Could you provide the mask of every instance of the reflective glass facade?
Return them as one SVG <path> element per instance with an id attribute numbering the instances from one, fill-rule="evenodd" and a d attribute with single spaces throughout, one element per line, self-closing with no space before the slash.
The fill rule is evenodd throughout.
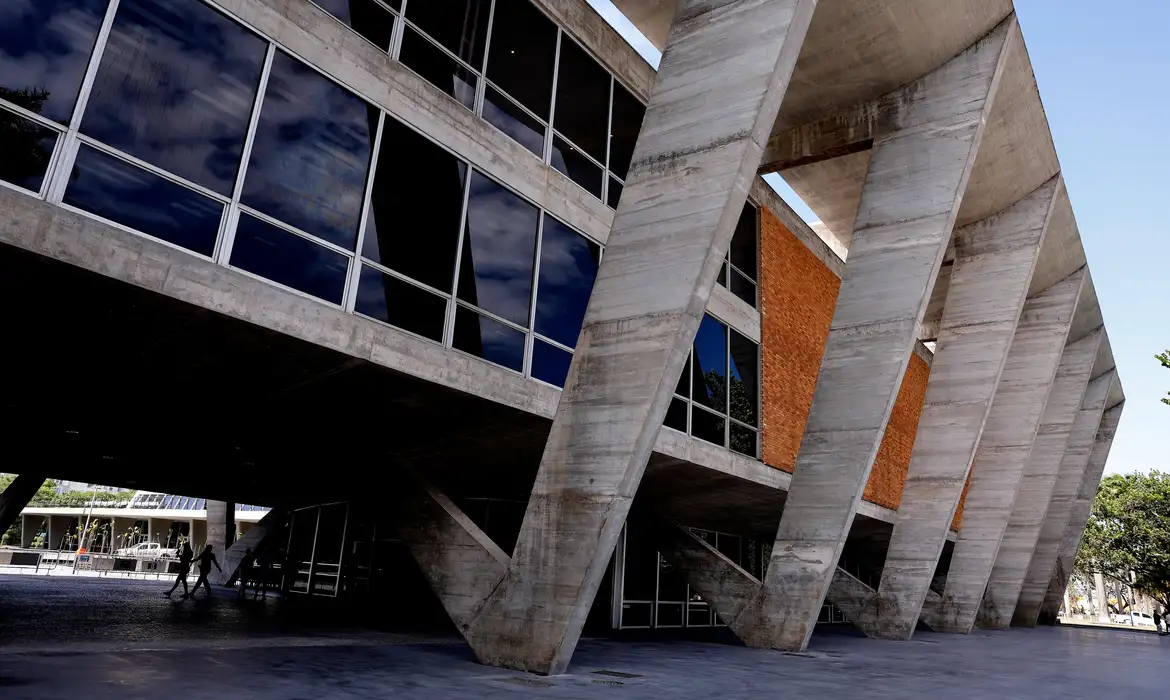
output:
<path id="1" fill-rule="evenodd" d="M 725 263 L 722 268 L 717 282 L 754 308 L 757 306 L 758 268 L 758 209 L 750 202 L 746 202 L 739 218 L 729 249 Z"/>

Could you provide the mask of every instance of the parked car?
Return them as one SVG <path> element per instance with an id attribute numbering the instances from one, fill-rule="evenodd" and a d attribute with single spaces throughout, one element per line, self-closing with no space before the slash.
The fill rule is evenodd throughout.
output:
<path id="1" fill-rule="evenodd" d="M 1140 612 L 1134 612 L 1130 613 L 1114 613 L 1110 616 L 1114 623 L 1118 624 L 1131 625 L 1152 628 L 1156 628 L 1151 614 Z"/>
<path id="2" fill-rule="evenodd" d="M 164 548 L 158 543 L 143 542 L 131 547 L 119 549 L 114 552 L 114 556 L 121 557 L 145 559 L 177 558 L 177 550 L 173 548 Z"/>

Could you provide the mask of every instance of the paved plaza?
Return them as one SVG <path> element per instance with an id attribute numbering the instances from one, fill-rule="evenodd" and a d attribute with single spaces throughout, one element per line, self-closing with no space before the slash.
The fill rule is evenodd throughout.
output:
<path id="1" fill-rule="evenodd" d="M 240 603 L 224 590 L 209 600 L 178 602 L 162 597 L 163 583 L 129 581 L 0 576 L 0 693 L 6 700 L 121 699 L 168 697 L 277 699 L 554 697 L 559 698 L 895 698 L 1043 699 L 1166 698 L 1170 684 L 1166 671 L 1170 639 L 1135 632 L 1049 628 L 956 636 L 920 632 L 908 643 L 871 640 L 843 633 L 817 634 L 806 654 L 783 654 L 727 644 L 656 640 L 648 641 L 583 640 L 567 676 L 539 677 L 476 664 L 465 644 L 454 635 L 387 632 L 348 618 L 271 600 L 266 604 Z"/>

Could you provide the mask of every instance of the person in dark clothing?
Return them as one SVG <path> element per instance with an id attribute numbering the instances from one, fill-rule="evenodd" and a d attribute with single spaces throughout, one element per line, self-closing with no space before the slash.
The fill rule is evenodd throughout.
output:
<path id="1" fill-rule="evenodd" d="M 239 580 L 239 594 L 242 598 L 246 593 L 247 587 L 250 581 L 255 585 L 253 570 L 256 556 L 250 548 L 247 548 L 243 557 L 240 562 L 237 572 Z"/>
<path id="2" fill-rule="evenodd" d="M 213 551 L 213 545 L 207 544 L 196 560 L 199 564 L 200 568 L 200 574 L 190 594 L 192 599 L 202 584 L 210 597 L 211 590 L 208 578 L 212 565 L 222 573 L 222 569 L 220 567 Z"/>
<path id="3" fill-rule="evenodd" d="M 171 589 L 164 593 L 165 596 L 170 597 L 181 583 L 184 589 L 183 599 L 189 596 L 187 580 L 194 554 L 188 542 L 184 542 L 179 553 L 177 577 L 174 584 Z"/>

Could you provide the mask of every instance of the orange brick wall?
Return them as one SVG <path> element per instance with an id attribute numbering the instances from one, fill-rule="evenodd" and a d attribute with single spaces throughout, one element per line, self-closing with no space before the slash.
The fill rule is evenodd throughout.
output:
<path id="1" fill-rule="evenodd" d="M 839 279 L 770 211 L 760 207 L 760 282 L 762 405 L 761 445 L 763 462 L 790 473 L 794 468 L 840 285 Z M 897 508 L 909 463 L 929 370 L 927 363 L 913 354 L 864 494 L 864 499 L 891 508 Z"/>
<path id="2" fill-rule="evenodd" d="M 951 530 L 958 531 L 961 526 L 965 502 L 971 482 L 969 475 L 966 483 L 963 492 L 951 525 Z"/>

